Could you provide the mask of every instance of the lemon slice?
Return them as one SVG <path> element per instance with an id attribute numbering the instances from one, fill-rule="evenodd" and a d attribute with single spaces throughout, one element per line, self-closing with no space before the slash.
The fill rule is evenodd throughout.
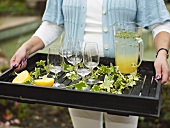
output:
<path id="1" fill-rule="evenodd" d="M 44 78 L 42 79 L 38 79 L 34 80 L 34 84 L 38 86 L 47 86 L 52 87 L 54 83 L 54 78 Z"/>
<path id="2" fill-rule="evenodd" d="M 31 79 L 31 77 L 28 71 L 26 70 L 22 71 L 22 72 L 17 74 L 17 76 L 13 79 L 12 83 L 17 83 L 22 84 L 27 81 Z"/>

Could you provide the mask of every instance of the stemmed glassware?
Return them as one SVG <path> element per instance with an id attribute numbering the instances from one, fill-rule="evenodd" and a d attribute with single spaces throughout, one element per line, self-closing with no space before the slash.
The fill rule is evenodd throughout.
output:
<path id="1" fill-rule="evenodd" d="M 84 65 L 90 69 L 92 74 L 93 74 L 93 69 L 98 66 L 99 62 L 99 52 L 97 43 L 93 42 L 85 42 L 83 54 L 83 61 Z M 91 78 L 87 80 L 86 83 L 91 85 L 93 84 L 97 84 L 97 79 Z"/>
<path id="2" fill-rule="evenodd" d="M 82 60 L 83 59 L 81 47 L 81 42 L 79 41 L 74 41 L 71 39 L 69 39 L 67 45 L 67 49 L 66 58 L 68 62 L 74 66 L 74 71 L 77 72 L 77 67 L 78 65 Z"/>
<path id="3" fill-rule="evenodd" d="M 83 65 L 82 67 L 78 67 L 77 74 L 81 76 L 83 81 L 85 80 L 85 76 L 86 76 L 91 73 L 91 70 L 85 66 Z"/>
<path id="4" fill-rule="evenodd" d="M 62 60 L 62 65 L 61 63 L 62 67 L 62 71 L 64 72 L 68 72 L 64 69 L 64 64 L 67 63 L 66 57 L 67 51 L 67 47 L 66 43 L 67 43 L 65 36 L 65 32 L 63 32 L 60 37 L 60 44 L 61 46 L 59 50 L 59 54 Z"/>
<path id="5" fill-rule="evenodd" d="M 65 32 L 63 32 L 60 37 L 60 40 L 61 48 L 59 52 L 60 52 L 60 55 L 62 55 L 63 59 L 63 63 L 64 62 L 66 61 L 67 47 L 66 43 L 64 42 L 67 42 L 65 37 L 65 35 L 66 37 Z M 61 53 L 61 52 L 62 52 L 63 53 Z"/>
<path id="6" fill-rule="evenodd" d="M 55 82 L 53 86 L 54 87 L 60 87 L 64 86 L 64 84 L 58 83 L 57 76 L 58 73 L 62 71 L 62 69 L 61 64 L 63 60 L 62 61 L 62 57 L 59 56 L 59 52 L 60 46 L 58 45 L 56 45 L 52 47 L 49 47 L 48 51 L 47 62 L 49 69 L 51 73 L 54 73 L 55 77 L 54 75 L 55 81 Z"/>
<path id="7" fill-rule="evenodd" d="M 65 31 L 61 34 L 60 39 L 60 44 L 61 46 L 59 50 L 59 54 L 63 60 L 62 63 L 62 71 L 65 72 L 70 72 L 64 68 L 64 65 L 69 63 L 67 59 L 67 55 L 68 56 L 72 54 L 70 50 L 69 51 L 71 44 L 69 45 L 67 44 L 71 43 L 72 43 L 72 42 L 71 38 L 67 38 L 67 36 L 65 32 Z"/>

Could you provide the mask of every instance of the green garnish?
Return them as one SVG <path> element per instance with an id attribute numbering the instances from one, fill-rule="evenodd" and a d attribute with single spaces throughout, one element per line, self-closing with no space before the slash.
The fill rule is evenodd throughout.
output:
<path id="1" fill-rule="evenodd" d="M 79 77 L 77 73 L 74 72 L 76 71 L 73 71 L 66 73 L 65 77 L 66 77 L 72 81 L 78 80 Z"/>
<path id="2" fill-rule="evenodd" d="M 97 68 L 98 69 L 93 71 L 93 76 L 90 76 L 90 78 L 94 78 L 94 74 L 95 76 L 95 78 L 100 78 L 98 77 L 103 76 L 104 79 L 102 80 L 100 84 L 96 85 L 93 85 L 90 91 L 97 92 L 105 92 L 109 93 L 122 94 L 123 90 L 133 87 L 140 78 L 140 75 L 138 74 L 134 74 L 124 75 L 119 71 L 119 67 L 117 66 L 113 66 L 112 62 L 111 64 L 110 62 L 110 66 L 106 66 L 102 65 L 97 67 Z M 80 81 L 79 83 L 71 85 L 70 86 L 69 88 L 68 86 L 65 88 L 75 89 L 80 90 L 85 89 L 84 87 L 85 85 L 80 82 L 83 82 L 84 81 Z M 72 80 L 73 81 L 77 80 L 77 77 L 75 72 L 68 72 L 70 73 L 66 73 L 67 78 Z M 85 78 L 88 79 L 89 77 Z"/>
<path id="3" fill-rule="evenodd" d="M 66 71 L 70 72 L 74 70 L 74 67 L 71 65 L 65 63 L 61 63 L 63 64 L 61 65 L 63 69 L 63 71 L 65 71 L 68 72 Z"/>
<path id="4" fill-rule="evenodd" d="M 89 86 L 83 81 L 79 81 L 78 83 L 67 86 L 66 87 L 66 88 L 80 90 L 84 90 Z"/>
<path id="5" fill-rule="evenodd" d="M 118 31 L 115 36 L 115 37 L 127 39 L 130 38 L 134 39 L 139 38 L 141 38 L 141 35 L 137 34 L 136 32 L 126 31 Z"/>
<path id="6" fill-rule="evenodd" d="M 36 78 L 36 79 L 43 76 L 44 75 L 46 75 L 50 73 L 50 71 L 48 65 L 45 64 L 46 61 L 45 60 L 41 60 L 37 62 L 36 61 L 36 66 L 34 70 L 35 71 L 30 72 L 31 77 Z"/>

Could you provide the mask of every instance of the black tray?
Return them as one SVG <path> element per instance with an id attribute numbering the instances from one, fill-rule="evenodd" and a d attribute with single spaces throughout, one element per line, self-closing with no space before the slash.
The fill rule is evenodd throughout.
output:
<path id="1" fill-rule="evenodd" d="M 155 71 L 154 70 L 153 62 L 147 61 L 143 61 L 141 65 L 138 69 L 138 72 L 143 76 L 143 81 L 138 82 L 137 85 L 130 89 L 123 92 L 123 94 L 116 94 L 104 93 L 85 91 L 81 91 L 70 89 L 66 89 L 46 87 L 35 86 L 24 84 L 15 84 L 11 83 L 14 77 L 13 73 L 13 69 L 10 69 L 0 75 L 0 98 L 5 99 L 13 100 L 21 102 L 32 103 L 36 103 L 54 105 L 60 106 L 77 108 L 84 109 L 106 112 L 110 114 L 115 114 L 128 116 L 129 115 L 143 116 L 152 117 L 159 117 L 160 115 L 161 95 L 161 81 L 156 82 L 154 78 Z M 47 54 L 40 53 L 36 53 L 28 59 L 28 66 L 25 68 L 29 71 L 33 71 L 36 65 L 35 61 L 36 62 L 40 60 L 46 60 Z M 114 59 L 110 58 L 101 58 L 100 61 L 101 64 L 108 65 L 110 64 L 110 62 L 114 64 Z M 59 78 L 59 82 L 61 82 L 67 85 L 71 84 L 71 81 L 67 79 L 63 79 L 63 74 L 61 74 Z"/>

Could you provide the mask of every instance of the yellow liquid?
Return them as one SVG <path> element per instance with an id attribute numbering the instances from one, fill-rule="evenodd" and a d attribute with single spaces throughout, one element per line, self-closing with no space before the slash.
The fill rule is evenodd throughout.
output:
<path id="1" fill-rule="evenodd" d="M 121 73 L 126 74 L 130 74 L 136 72 L 137 72 L 138 59 L 139 51 L 138 42 L 135 40 L 131 38 L 127 38 L 127 39 L 115 37 L 115 60 L 116 66 L 119 66 L 119 69 Z"/>
<path id="2" fill-rule="evenodd" d="M 120 72 L 124 74 L 128 74 L 132 73 L 137 72 L 137 66 L 134 66 L 134 64 L 137 64 L 137 58 L 134 56 L 129 56 L 128 58 L 126 57 L 121 57 L 121 55 L 119 56 L 117 56 L 115 60 L 116 62 L 116 66 L 120 66 L 119 67 Z"/>

